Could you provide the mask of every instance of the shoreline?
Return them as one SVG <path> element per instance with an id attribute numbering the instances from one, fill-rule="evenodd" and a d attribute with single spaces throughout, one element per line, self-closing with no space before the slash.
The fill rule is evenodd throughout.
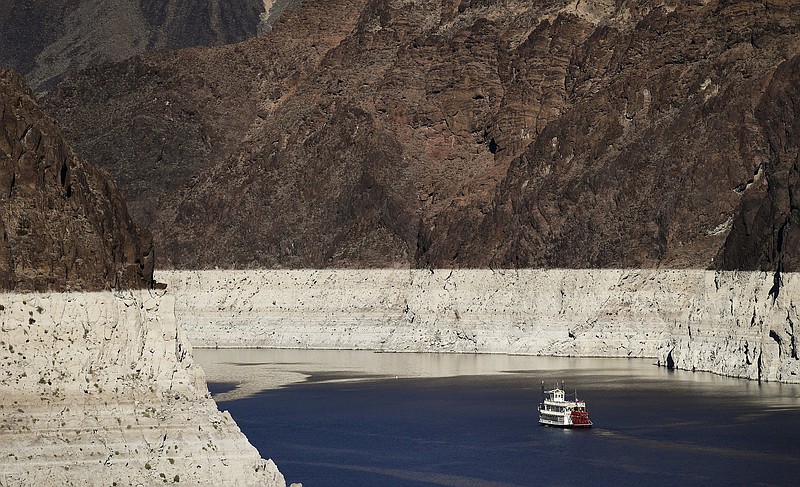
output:
<path id="1" fill-rule="evenodd" d="M 253 270 L 159 271 L 156 276 L 176 298 L 176 318 L 196 348 L 252 348 L 413 352 L 488 353 L 520 355 L 655 358 L 659 365 L 757 380 L 800 383 L 800 364 L 794 323 L 800 323 L 796 296 L 800 296 L 800 279 L 797 274 L 783 274 L 779 292 L 773 301 L 770 292 L 775 282 L 771 273 L 729 271 L 612 269 L 596 270 L 418 270 L 414 269 L 334 270 Z"/>
<path id="2" fill-rule="evenodd" d="M 0 485 L 160 485 L 167 482 L 194 485 L 233 485 L 286 486 L 283 478 L 272 460 L 263 460 L 227 412 L 220 411 L 210 395 L 203 370 L 193 361 L 191 346 L 175 320 L 173 296 L 159 291 L 140 290 L 109 292 L 0 293 L 0 423 Z"/>
<path id="3" fill-rule="evenodd" d="M 522 355 L 429 353 L 417 352 L 387 353 L 363 350 L 231 349 L 197 349 L 195 353 L 196 361 L 202 365 L 217 401 L 224 402 L 254 397 L 261 393 L 294 385 L 344 383 L 403 380 L 436 379 L 470 376 L 509 376 L 531 373 L 531 367 L 543 370 L 569 368 L 575 371 L 591 370 L 599 360 L 609 366 L 657 369 L 656 374 L 691 373 L 683 371 L 666 371 L 650 359 L 634 358 L 547 357 Z M 539 382 L 533 381 L 531 387 L 538 390 Z M 716 374 L 706 374 L 712 377 L 724 379 Z"/>

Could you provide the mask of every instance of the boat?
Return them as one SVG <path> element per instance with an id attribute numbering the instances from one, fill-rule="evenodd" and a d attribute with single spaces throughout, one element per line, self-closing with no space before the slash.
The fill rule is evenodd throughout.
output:
<path id="1" fill-rule="evenodd" d="M 543 425 L 570 428 L 583 427 L 587 428 L 592 426 L 592 422 L 589 417 L 585 402 L 577 398 L 577 391 L 573 400 L 567 400 L 563 387 L 544 391 L 544 384 L 542 384 L 542 401 L 539 406 L 539 423 Z"/>

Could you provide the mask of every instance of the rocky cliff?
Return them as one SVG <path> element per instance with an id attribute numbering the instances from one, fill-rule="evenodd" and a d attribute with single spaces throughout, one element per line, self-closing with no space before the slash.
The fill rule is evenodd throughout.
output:
<path id="1" fill-rule="evenodd" d="M 770 297 L 771 275 L 759 272 L 683 270 L 436 270 L 375 270 L 307 270 L 177 271 L 158 273 L 175 295 L 177 319 L 195 345 L 209 347 L 253 347 L 368 350 L 418 352 L 496 353 L 609 357 L 652 357 L 664 366 L 767 381 L 800 382 L 798 295 L 800 286 L 797 273 L 783 275 L 784 293 Z"/>
<path id="2" fill-rule="evenodd" d="M 86 486 L 179 484 L 183 485 L 284 487 L 286 483 L 272 461 L 263 461 L 228 414 L 219 412 L 206 387 L 203 371 L 191 361 L 191 348 L 175 322 L 172 296 L 141 290 L 128 292 L 0 294 L 0 486 Z"/>
<path id="3" fill-rule="evenodd" d="M 255 35 L 271 4 L 268 0 L 135 0 L 6 0 L 0 7 L 0 66 L 12 68 L 24 74 L 36 92 L 46 91 L 68 74 L 88 66 L 127 59 L 146 50 L 179 48 L 236 42 Z"/>
<path id="4" fill-rule="evenodd" d="M 107 173 L 79 160 L 57 130 L 52 120 L 41 112 L 35 99 L 19 75 L 7 70 L 0 70 L 0 232 L 0 290 L 97 290 L 111 288 L 137 288 L 151 286 L 154 260 L 151 234 L 137 228 L 128 214 L 126 206 L 116 186 Z"/>
<path id="5" fill-rule="evenodd" d="M 0 486 L 143 485 L 184 482 L 193 485 L 286 485 L 273 462 L 262 460 L 229 416 L 218 411 L 206 388 L 202 371 L 191 362 L 191 349 L 176 325 L 172 297 L 148 288 L 152 282 L 153 258 L 151 243 L 132 223 L 121 195 L 108 174 L 76 158 L 49 118 L 43 115 L 19 75 L 0 70 L 0 253 Z"/>
<path id="6" fill-rule="evenodd" d="M 800 249 L 798 191 L 796 80 L 800 49 L 800 6 L 791 1 L 685 2 L 642 0 L 624 2 L 395 0 L 310 0 L 282 13 L 269 33 L 232 46 L 148 54 L 123 63 L 94 68 L 62 83 L 45 101 L 84 157 L 108 168 L 118 180 L 136 218 L 150 226 L 167 265 L 179 267 L 647 267 L 797 270 Z"/>

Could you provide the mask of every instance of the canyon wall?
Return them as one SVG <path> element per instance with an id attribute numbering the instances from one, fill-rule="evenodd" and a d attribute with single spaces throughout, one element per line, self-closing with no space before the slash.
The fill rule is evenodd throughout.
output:
<path id="1" fill-rule="evenodd" d="M 147 53 L 124 62 L 99 66 L 74 74 L 48 93 L 42 105 L 57 119 L 83 159 L 107 168 L 116 178 L 135 219 L 152 229 L 160 266 L 178 269 L 236 268 L 663 268 L 784 271 L 800 271 L 800 170 L 797 162 L 800 118 L 800 3 L 784 0 L 682 2 L 673 0 L 585 1 L 469 0 L 304 0 L 299 7 L 283 9 L 268 32 L 234 45 Z"/>
<path id="2" fill-rule="evenodd" d="M 307 270 L 177 271 L 159 272 L 157 277 L 176 298 L 176 317 L 195 346 L 342 349 L 414 352 L 453 352 L 616 357 L 654 357 L 662 365 L 760 380 L 800 382 L 795 323 L 800 323 L 797 306 L 800 293 L 800 278 L 795 274 L 776 275 L 757 272 L 682 270 Z"/>
<path id="3" fill-rule="evenodd" d="M 154 257 L 150 234 L 133 224 L 124 201 L 108 173 L 78 159 L 52 120 L 41 112 L 35 98 L 18 73 L 0 68 L 0 486 L 33 485 L 151 485 L 182 482 L 192 485 L 286 485 L 272 462 L 262 460 L 229 415 L 218 411 L 206 388 L 202 371 L 192 363 L 189 345 L 176 325 L 172 297 L 152 290 Z"/>
<path id="4" fill-rule="evenodd" d="M 206 387 L 203 371 L 192 362 L 190 346 L 174 320 L 173 297 L 144 290 L 119 292 L 27 294 L 0 293 L 0 486 L 35 485 L 152 485 L 179 482 L 186 485 L 277 486 L 286 484 L 272 461 L 263 461 L 226 412 L 219 412 Z"/>

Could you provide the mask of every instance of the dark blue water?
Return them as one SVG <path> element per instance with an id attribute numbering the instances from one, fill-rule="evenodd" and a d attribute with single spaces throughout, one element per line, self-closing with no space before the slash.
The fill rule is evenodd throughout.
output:
<path id="1" fill-rule="evenodd" d="M 494 374 L 415 378 L 379 378 L 349 382 L 326 382 L 331 373 L 311 372 L 307 381 L 259 393 L 250 397 L 218 404 L 228 410 L 263 457 L 273 458 L 289 482 L 302 482 L 305 487 L 370 485 L 389 486 L 674 485 L 798 485 L 800 478 L 800 387 L 757 383 L 702 374 L 666 371 L 644 361 L 529 358 L 532 368 Z M 539 426 L 536 412 L 542 379 L 549 386 L 562 379 L 586 401 L 595 427 L 588 430 L 568 430 Z M 213 394 L 225 390 L 224 384 L 211 384 Z"/>

